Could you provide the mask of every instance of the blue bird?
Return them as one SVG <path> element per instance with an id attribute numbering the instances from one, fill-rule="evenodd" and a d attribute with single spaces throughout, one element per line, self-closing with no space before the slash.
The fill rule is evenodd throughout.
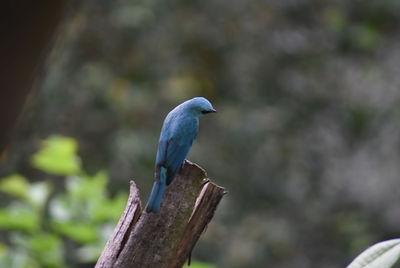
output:
<path id="1" fill-rule="evenodd" d="M 202 97 L 197 97 L 186 101 L 174 108 L 165 118 L 161 131 L 155 165 L 155 180 L 146 208 L 146 212 L 159 212 L 161 201 L 166 187 L 172 182 L 176 173 L 178 172 L 186 157 L 198 132 L 199 124 L 199 117 L 208 113 L 214 113 L 216 111 L 208 100 Z"/>

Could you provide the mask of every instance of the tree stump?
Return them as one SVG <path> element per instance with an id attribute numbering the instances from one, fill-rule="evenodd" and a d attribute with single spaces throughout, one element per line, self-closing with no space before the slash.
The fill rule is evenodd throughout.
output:
<path id="1" fill-rule="evenodd" d="M 96 265 L 96 268 L 115 268 L 142 267 L 175 268 L 182 267 L 189 256 L 195 244 L 211 219 L 222 197 L 226 193 L 225 189 L 212 183 L 207 177 L 205 170 L 195 164 L 185 160 L 184 164 L 172 183 L 166 188 L 160 211 L 156 213 L 141 212 L 139 194 L 135 184 L 131 181 L 130 195 L 125 210 Z"/>

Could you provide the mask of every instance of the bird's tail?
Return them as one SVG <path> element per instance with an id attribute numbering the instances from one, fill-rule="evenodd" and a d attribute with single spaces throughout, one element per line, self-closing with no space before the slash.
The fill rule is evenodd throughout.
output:
<path id="1" fill-rule="evenodd" d="M 163 167 L 161 167 L 160 172 L 160 177 L 154 182 L 152 190 L 148 201 L 146 207 L 146 212 L 158 212 L 160 209 L 161 202 L 165 188 L 166 188 L 166 181 L 167 169 Z"/>

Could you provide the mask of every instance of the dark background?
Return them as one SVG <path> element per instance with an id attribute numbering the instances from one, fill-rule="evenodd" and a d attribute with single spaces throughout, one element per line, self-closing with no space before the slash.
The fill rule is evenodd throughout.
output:
<path id="1" fill-rule="evenodd" d="M 106 168 L 112 180 L 108 187 L 111 193 L 128 190 L 128 181 L 133 178 L 141 191 L 141 198 L 145 202 L 153 180 L 153 168 L 159 132 L 165 115 L 178 104 L 191 97 L 204 96 L 212 102 L 218 113 L 202 118 L 200 132 L 188 158 L 205 168 L 212 179 L 229 191 L 218 209 L 215 217 L 193 252 L 193 258 L 223 267 L 344 267 L 362 250 L 375 242 L 399 236 L 400 214 L 398 183 L 400 171 L 400 36 L 400 2 L 395 0 L 375 1 L 331 1 L 291 0 L 271 1 L 249 0 L 162 1 L 158 0 L 126 1 L 89 0 L 70 8 L 49 61 L 44 83 L 29 99 L 8 153 L 1 164 L 0 175 L 18 172 L 34 180 L 40 180 L 42 176 L 29 165 L 29 156 L 37 150 L 39 141 L 53 134 L 62 134 L 77 139 L 84 168 L 90 173 Z"/>

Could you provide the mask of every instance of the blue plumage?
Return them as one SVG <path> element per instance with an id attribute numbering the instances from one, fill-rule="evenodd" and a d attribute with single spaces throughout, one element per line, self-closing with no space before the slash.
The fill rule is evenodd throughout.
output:
<path id="1" fill-rule="evenodd" d="M 156 159 L 155 176 L 155 180 L 146 208 L 146 212 L 155 212 L 159 211 L 163 194 L 165 189 L 172 181 L 175 175 L 179 170 L 184 160 L 187 155 L 198 132 L 199 122 L 199 117 L 208 113 L 216 112 L 209 101 L 202 97 L 197 97 L 184 102 L 173 109 L 167 116 L 164 121 L 161 131 Z"/>

